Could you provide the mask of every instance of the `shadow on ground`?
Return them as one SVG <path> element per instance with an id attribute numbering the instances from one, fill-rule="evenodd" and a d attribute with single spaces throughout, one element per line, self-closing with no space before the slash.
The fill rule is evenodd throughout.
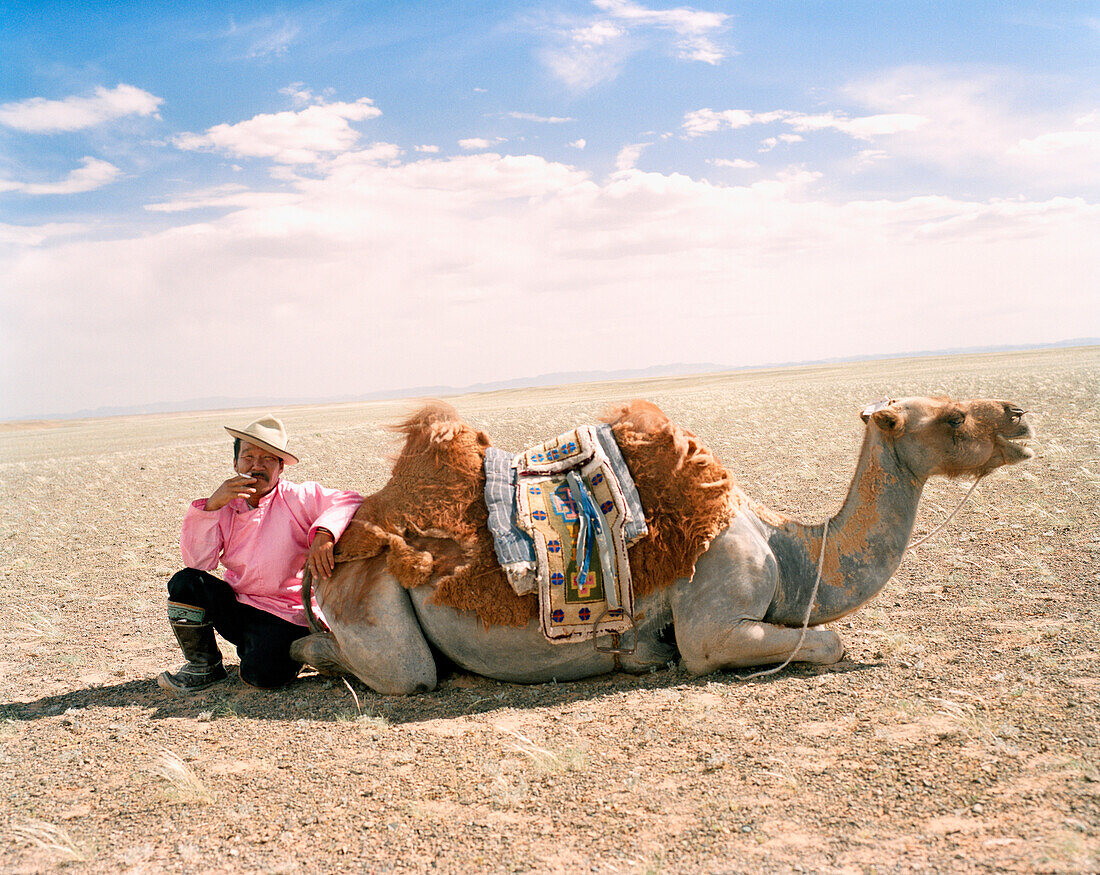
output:
<path id="1" fill-rule="evenodd" d="M 310 674 L 279 690 L 267 691 L 248 687 L 233 673 L 225 682 L 185 698 L 171 698 L 158 687 L 154 677 L 112 685 L 93 686 L 32 701 L 0 703 L 0 720 L 30 721 L 62 715 L 71 709 L 100 708 L 137 708 L 150 711 L 150 719 L 183 718 L 216 720 L 222 718 L 289 721 L 297 720 L 344 721 L 364 715 L 383 719 L 393 725 L 489 713 L 506 708 L 554 707 L 581 701 L 593 701 L 632 690 L 656 690 L 677 687 L 704 687 L 710 685 L 751 686 L 798 682 L 824 674 L 868 670 L 881 664 L 845 661 L 829 667 L 798 666 L 770 676 L 741 682 L 733 673 L 722 672 L 698 678 L 676 668 L 639 676 L 616 673 L 573 682 L 532 685 L 509 684 L 459 672 L 443 677 L 436 691 L 403 697 L 380 696 L 356 681 Z"/>

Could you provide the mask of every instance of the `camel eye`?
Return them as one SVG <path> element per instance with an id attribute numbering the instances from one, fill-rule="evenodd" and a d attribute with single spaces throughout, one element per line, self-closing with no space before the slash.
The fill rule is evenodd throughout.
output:
<path id="1" fill-rule="evenodd" d="M 951 428 L 956 429 L 962 426 L 965 421 L 965 416 L 962 414 L 951 414 L 945 418 L 945 421 Z"/>
<path id="2" fill-rule="evenodd" d="M 1019 423 L 1027 412 L 1019 408 L 1013 407 L 1008 410 L 1013 423 Z"/>

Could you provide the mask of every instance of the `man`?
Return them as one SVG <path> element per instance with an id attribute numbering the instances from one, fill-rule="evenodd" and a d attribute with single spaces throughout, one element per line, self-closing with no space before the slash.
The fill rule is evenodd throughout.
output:
<path id="1" fill-rule="evenodd" d="M 168 583 L 168 617 L 172 629 L 188 663 L 176 672 L 162 672 L 157 683 L 171 694 L 185 694 L 205 688 L 228 677 L 215 638 L 215 630 L 238 647 L 241 680 L 252 686 L 269 690 L 293 681 L 302 666 L 288 655 L 291 642 L 309 633 L 301 598 L 303 568 L 307 567 L 315 578 L 328 578 L 334 569 L 333 546 L 362 502 L 360 494 L 327 489 L 312 481 L 298 484 L 280 479 L 285 465 L 299 462 L 290 451 L 283 423 L 268 415 L 240 429 L 225 427 L 234 440 L 234 467 L 237 474 L 221 484 L 209 498 L 194 501 L 185 514 L 180 542 L 186 568 L 173 576 Z M 209 573 L 220 564 L 225 567 L 224 581 Z"/>

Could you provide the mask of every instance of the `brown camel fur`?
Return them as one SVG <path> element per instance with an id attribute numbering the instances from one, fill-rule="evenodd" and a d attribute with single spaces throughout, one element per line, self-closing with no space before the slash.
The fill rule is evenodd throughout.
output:
<path id="1" fill-rule="evenodd" d="M 484 480 L 482 465 L 489 438 L 464 422 L 450 405 L 434 401 L 394 428 L 407 436 L 388 483 L 365 501 L 336 547 L 337 562 L 378 557 L 386 550 L 386 569 L 407 589 L 434 582 L 433 603 L 476 613 L 484 625 L 525 626 L 537 612 L 536 595 L 516 596 L 496 559 L 483 498 Z M 744 500 L 728 472 L 694 434 L 670 421 L 654 404 L 636 400 L 611 411 L 606 416 L 637 487 L 650 532 L 628 550 L 637 599 L 694 573 L 695 562 L 717 534 L 726 528 Z M 362 597 L 375 575 L 365 575 L 353 588 L 326 594 L 326 605 L 345 616 L 364 610 L 369 600 Z"/>

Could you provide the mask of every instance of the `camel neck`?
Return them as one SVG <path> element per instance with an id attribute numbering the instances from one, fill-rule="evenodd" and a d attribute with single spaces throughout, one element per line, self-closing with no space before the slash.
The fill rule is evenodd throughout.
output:
<path id="1" fill-rule="evenodd" d="M 876 427 L 867 428 L 857 467 L 843 506 L 830 520 L 819 590 L 810 619 L 811 625 L 832 621 L 852 612 L 879 594 L 902 560 L 913 527 L 924 482 L 903 466 Z M 784 625 L 801 625 L 814 584 L 822 543 L 823 524 L 807 525 L 791 521 L 767 526 L 770 544 L 778 564 L 779 582 L 776 594 L 765 620 Z"/>

